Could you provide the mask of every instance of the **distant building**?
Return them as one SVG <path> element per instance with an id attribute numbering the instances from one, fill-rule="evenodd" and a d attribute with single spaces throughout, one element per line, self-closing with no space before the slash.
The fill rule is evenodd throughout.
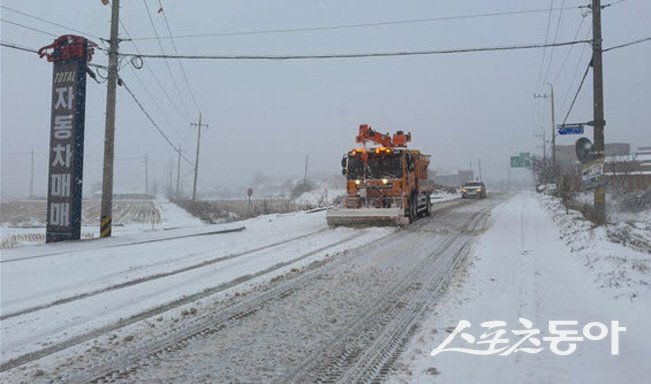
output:
<path id="1" fill-rule="evenodd" d="M 639 147 L 635 153 L 631 155 L 631 145 L 628 143 L 607 143 L 605 150 L 606 155 L 605 166 L 605 174 L 607 181 L 609 187 L 630 191 L 651 188 L 651 147 Z M 560 169 L 561 174 L 574 176 L 578 185 L 580 185 L 582 166 L 577 157 L 574 145 L 556 145 L 556 157 L 557 165 Z"/>
<path id="2" fill-rule="evenodd" d="M 606 160 L 605 173 L 609 185 L 616 188 L 627 191 L 636 190 L 645 190 L 651 187 L 651 147 L 639 147 L 634 155 L 622 156 L 607 156 Z"/>
<path id="3" fill-rule="evenodd" d="M 578 163 L 578 159 L 576 153 L 575 145 L 556 145 L 556 158 L 557 164 L 563 168 L 566 165 L 570 165 Z M 631 152 L 631 147 L 629 143 L 607 143 L 605 148 L 606 156 L 630 156 Z"/>
<path id="4" fill-rule="evenodd" d="M 435 183 L 442 186 L 451 187 L 457 187 L 468 181 L 474 180 L 474 170 L 460 170 L 454 173 L 452 172 L 436 172 L 432 178 Z"/>

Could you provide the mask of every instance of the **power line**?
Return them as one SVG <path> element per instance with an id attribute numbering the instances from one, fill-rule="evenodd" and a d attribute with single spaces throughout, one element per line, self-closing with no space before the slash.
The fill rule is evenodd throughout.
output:
<path id="1" fill-rule="evenodd" d="M 200 109 L 191 86 L 186 72 L 182 61 L 178 60 L 183 76 L 186 86 L 189 92 L 197 113 L 200 113 Z M 166 12 L 163 8 L 161 0 L 158 0 L 161 11 L 164 19 L 165 25 L 175 53 L 176 55 L 180 55 L 179 54 L 174 38 L 171 31 L 170 25 L 166 16 Z"/>
<path id="2" fill-rule="evenodd" d="M 573 88 L 573 84 L 574 84 L 579 74 L 580 67 L 583 62 L 583 58 L 586 51 L 587 45 L 583 45 L 573 73 L 572 77 L 564 94 L 563 99 L 563 106 L 565 106 L 569 96 Z M 591 34 L 592 30 L 592 26 L 589 26 L 585 39 L 588 39 Z"/>
<path id="3" fill-rule="evenodd" d="M 607 48 L 608 49 L 603 49 L 602 52 L 607 52 L 613 50 L 630 46 L 644 42 L 650 41 L 651 40 L 651 36 L 649 37 L 643 38 L 626 43 L 619 45 Z"/>
<path id="4" fill-rule="evenodd" d="M 180 132 L 175 125 L 169 123 L 169 119 L 165 116 L 165 112 L 158 102 L 156 100 L 153 95 L 139 75 L 137 69 L 130 66 L 132 72 L 137 81 L 139 82 L 145 92 L 149 97 L 152 101 L 158 110 L 161 116 L 163 116 L 169 125 L 173 127 L 180 140 L 183 140 L 183 137 Z"/>
<path id="5" fill-rule="evenodd" d="M 172 38 L 178 39 L 229 36 L 235 36 L 265 34 L 289 33 L 298 32 L 321 31 L 360 28 L 409 24 L 443 21 L 480 18 L 513 15 L 532 14 L 546 12 L 558 11 L 562 8 L 553 8 L 549 9 L 545 9 L 539 9 L 512 11 L 496 12 L 480 14 L 474 14 L 426 18 L 390 21 L 365 23 L 348 24 L 344 24 L 329 26 L 324 26 L 278 29 L 247 31 L 223 32 L 195 34 L 176 35 Z M 134 40 L 154 40 L 158 37 L 142 37 L 140 38 L 134 38 Z M 578 9 L 581 7 L 573 6 L 564 9 Z"/>
<path id="6" fill-rule="evenodd" d="M 562 124 L 563 125 L 565 124 L 574 106 L 588 73 L 590 68 L 592 65 L 592 61 L 591 59 L 584 73 L 583 77 L 575 94 L 571 104 L 566 114 Z"/>
<path id="7" fill-rule="evenodd" d="M 143 58 L 199 60 L 295 60 L 318 59 L 343 59 L 366 58 L 404 56 L 446 54 L 486 52 L 495 51 L 505 51 L 564 46 L 568 46 L 585 43 L 590 43 L 590 40 L 579 40 L 549 44 L 535 44 L 485 47 L 431 50 L 363 53 L 335 54 L 295 55 L 179 55 L 143 54 L 137 55 Z M 136 56 L 136 55 L 122 52 L 121 56 Z"/>
<path id="8" fill-rule="evenodd" d="M 37 53 L 39 52 L 35 49 L 26 47 L 11 43 L 3 41 L 2 42 L 1 40 L 0 45 L 1 46 L 18 50 L 33 53 Z"/>
<path id="9" fill-rule="evenodd" d="M 161 115 L 163 115 L 168 122 L 168 124 L 172 126 L 177 134 L 182 141 L 183 137 L 175 125 L 169 123 L 169 119 L 165 116 L 165 112 L 143 81 L 138 73 L 138 70 L 133 66 L 135 65 L 130 65 L 129 67 L 133 73 L 135 78 L 139 82 L 146 93 L 153 102 L 158 109 Z M 123 29 L 128 36 L 128 32 L 123 23 L 122 25 Z M 138 47 L 135 42 L 131 42 L 138 51 L 139 51 Z M 149 66 L 148 69 L 151 73 L 153 75 Z M 154 75 L 155 80 L 159 80 L 155 77 Z"/>
<path id="10" fill-rule="evenodd" d="M 571 46 L 568 50 L 568 51 L 559 69 L 552 83 L 556 83 L 566 64 L 575 46 Z M 577 30 L 573 38 L 573 41 L 577 39 L 583 25 L 585 21 L 585 17 L 582 17 L 581 21 L 578 26 Z"/>
<path id="11" fill-rule="evenodd" d="M 145 66 L 151 75 L 154 79 L 162 93 L 163 93 L 168 100 L 171 105 L 173 106 L 177 113 L 185 119 L 188 119 L 180 108 L 175 102 L 163 86 L 160 80 L 149 66 Z M 129 39 L 138 54 L 137 56 L 142 57 L 142 53 L 139 48 L 135 41 Z M 119 22 L 127 37 L 131 37 L 125 25 L 122 21 Z M 181 136 L 179 131 L 177 129 L 177 133 Z"/>
<path id="12" fill-rule="evenodd" d="M 555 31 L 554 36 L 553 42 L 556 42 L 558 39 L 558 35 L 560 31 L 561 22 L 562 20 L 563 12 L 562 8 L 563 8 L 565 4 L 565 0 L 562 0 L 561 6 L 561 10 L 559 13 Z M 552 46 L 549 58 L 549 63 L 545 74 L 544 81 L 545 83 L 547 80 L 552 66 L 555 50 Z"/>
<path id="13" fill-rule="evenodd" d="M 192 118 L 180 92 L 176 79 L 172 72 L 171 68 L 167 59 L 165 59 L 165 63 L 169 74 L 172 80 L 174 87 L 179 98 L 179 100 L 188 118 L 192 121 Z M 143 0 L 143 3 L 146 9 L 148 17 L 155 35 L 162 55 L 165 55 L 164 49 L 156 28 L 149 8 L 146 0 Z"/>
<path id="14" fill-rule="evenodd" d="M 548 44 L 549 32 L 550 31 L 551 19 L 552 12 L 554 0 L 550 0 L 550 5 L 548 13 L 546 30 L 545 39 L 545 45 Z M 538 78 L 536 85 L 536 89 L 537 88 L 539 87 L 541 83 L 543 70 L 546 59 L 546 46 L 543 50 L 541 65 L 539 69 L 539 73 Z"/>
<path id="15" fill-rule="evenodd" d="M 54 37 L 59 37 L 58 35 L 39 29 L 27 26 L 27 25 L 22 24 L 7 20 L 3 18 L 0 18 L 0 21 L 32 31 L 37 32 Z"/>
<path id="16" fill-rule="evenodd" d="M 91 34 L 75 29 L 69 27 L 49 20 L 36 16 L 14 9 L 7 7 L 3 5 L 0 5 L 0 8 L 4 9 L 11 12 L 30 18 L 52 25 L 56 26 L 63 29 L 98 39 L 102 39 L 99 36 Z"/>
<path id="17" fill-rule="evenodd" d="M 126 84 L 123 79 L 120 79 L 121 85 L 125 88 L 139 108 L 159 133 L 174 150 L 189 164 L 194 167 L 194 164 L 186 157 L 180 152 L 180 149 L 178 149 L 156 123 L 148 112 L 144 108 L 140 101 L 139 101 L 135 95 Z"/>

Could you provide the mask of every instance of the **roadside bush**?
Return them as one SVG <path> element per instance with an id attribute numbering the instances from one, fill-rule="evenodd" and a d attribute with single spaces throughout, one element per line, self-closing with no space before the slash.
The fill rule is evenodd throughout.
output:
<path id="1" fill-rule="evenodd" d="M 311 191 L 315 189 L 315 188 L 309 181 L 305 183 L 297 183 L 292 189 L 290 195 L 291 199 L 295 199 L 301 196 L 303 193 Z"/>

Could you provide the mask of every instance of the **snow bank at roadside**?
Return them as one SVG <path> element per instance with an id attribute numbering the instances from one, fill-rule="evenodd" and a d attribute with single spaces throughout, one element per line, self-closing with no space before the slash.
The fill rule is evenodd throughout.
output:
<path id="1" fill-rule="evenodd" d="M 430 196 L 431 201 L 434 203 L 452 200 L 457 199 L 459 199 L 461 195 L 457 193 L 450 193 L 446 191 L 442 190 L 435 190 Z"/>
<path id="2" fill-rule="evenodd" d="M 616 297 L 624 296 L 633 299 L 640 296 L 651 294 L 651 255 L 612 241 L 612 234 L 620 224 L 596 227 L 590 222 L 584 219 L 578 211 L 570 210 L 567 214 L 565 209 L 557 198 L 544 195 L 539 195 L 540 202 L 550 214 L 553 220 L 559 228 L 560 238 L 568 245 L 574 256 L 579 258 L 590 271 L 597 286 Z"/>

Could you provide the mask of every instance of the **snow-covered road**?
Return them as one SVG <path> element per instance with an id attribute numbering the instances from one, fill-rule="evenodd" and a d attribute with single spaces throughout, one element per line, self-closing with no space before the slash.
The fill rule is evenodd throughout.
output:
<path id="1" fill-rule="evenodd" d="M 510 197 L 495 195 L 483 200 L 442 202 L 436 205 L 434 214 L 405 228 L 330 229 L 325 226 L 324 212 L 267 216 L 235 224 L 188 228 L 115 238 L 103 241 L 18 248 L 2 254 L 2 363 L 0 379 L 9 382 L 86 383 L 339 382 L 440 382 L 444 383 L 507 382 L 643 382 L 651 376 L 646 360 L 651 353 L 646 324 L 651 311 L 648 273 L 638 266 L 646 256 L 619 245 L 558 232 L 572 227 L 573 216 L 562 217 L 549 199 L 526 193 Z M 521 317 L 527 319 L 546 336 L 549 320 L 573 320 L 581 324 L 618 321 L 626 328 L 619 340 L 620 355 L 610 355 L 611 339 L 578 342 L 576 354 L 558 357 L 547 350 L 534 354 L 520 352 L 505 356 L 475 356 L 451 351 L 430 357 L 430 352 L 447 338 L 460 320 L 469 320 L 476 328 L 482 321 L 503 320 L 515 330 Z M 633 265 L 616 265 L 618 277 L 608 272 L 624 253 Z M 619 281 L 627 287 L 612 285 Z"/>
<path id="2" fill-rule="evenodd" d="M 237 225 L 203 227 L 111 239 L 106 241 L 24 248 L 4 252 L 2 256 L 2 375 L 12 379 L 21 378 L 33 371 L 47 379 L 59 377 L 62 382 L 86 381 L 106 372 L 113 376 L 122 367 L 138 367 L 161 350 L 176 349 L 190 337 L 217 332 L 211 326 L 236 322 L 240 330 L 259 336 L 261 327 L 270 331 L 260 341 L 259 353 L 282 346 L 299 354 L 288 358 L 299 362 L 304 341 L 289 337 L 292 331 L 302 333 L 304 339 L 315 336 L 310 344 L 315 352 L 323 345 L 339 340 L 340 333 L 367 324 L 359 319 L 370 311 L 378 315 L 372 322 L 374 332 L 382 329 L 383 321 L 395 322 L 392 316 L 403 308 L 394 306 L 402 296 L 406 305 L 415 298 L 414 293 L 440 285 L 473 236 L 467 225 L 482 225 L 485 210 L 499 201 L 462 202 L 458 200 L 438 204 L 433 218 L 421 220 L 406 230 L 387 228 L 351 229 L 347 228 L 327 229 L 323 212 L 270 216 L 244 222 L 246 230 L 224 234 L 214 233 Z M 290 377 L 324 372 L 316 355 L 311 356 L 313 369 L 298 373 L 293 365 L 282 365 L 258 355 L 262 372 L 275 366 L 268 377 Z M 423 304 L 419 300 L 409 315 L 394 325 L 406 332 Z M 255 375 L 246 364 L 230 376 L 235 379 L 244 372 Z M 244 348 L 235 348 L 230 359 L 241 360 Z M 219 341 L 237 337 L 237 333 L 219 334 Z M 329 324 L 333 331 L 317 337 Z M 259 316 L 275 320 L 262 325 Z"/>

